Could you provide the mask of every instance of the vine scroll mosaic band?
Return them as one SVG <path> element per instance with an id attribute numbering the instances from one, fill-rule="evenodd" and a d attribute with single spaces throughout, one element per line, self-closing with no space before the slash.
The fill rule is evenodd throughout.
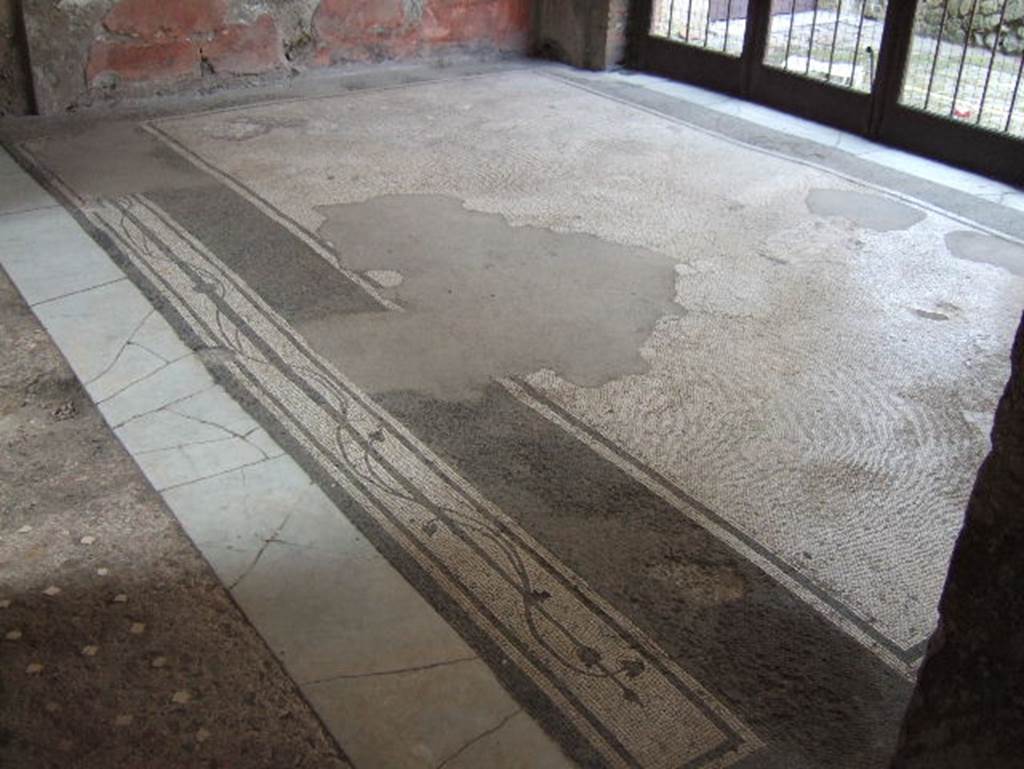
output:
<path id="1" fill-rule="evenodd" d="M 374 523 L 431 581 L 555 706 L 610 767 L 725 769 L 762 746 L 758 738 L 696 681 L 677 666 L 655 644 L 520 527 L 320 356 L 249 286 L 151 200 L 137 194 L 85 207 L 86 216 L 109 236 L 160 297 L 170 304 L 204 346 L 219 351 L 224 370 L 278 422 L 318 470 L 361 507 Z"/>

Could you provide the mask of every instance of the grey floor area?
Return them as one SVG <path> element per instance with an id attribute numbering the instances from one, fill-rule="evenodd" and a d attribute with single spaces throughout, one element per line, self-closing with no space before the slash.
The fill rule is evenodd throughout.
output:
<path id="1" fill-rule="evenodd" d="M 1024 302 L 1024 198 L 1018 191 L 731 99 L 634 73 L 595 74 L 528 62 L 448 68 L 380 68 L 303 78 L 284 89 L 142 105 L 122 113 L 3 123 L 2 263 L 117 435 L 356 767 L 884 767 L 929 634 L 945 567 L 1008 366 L 1008 345 Z"/>

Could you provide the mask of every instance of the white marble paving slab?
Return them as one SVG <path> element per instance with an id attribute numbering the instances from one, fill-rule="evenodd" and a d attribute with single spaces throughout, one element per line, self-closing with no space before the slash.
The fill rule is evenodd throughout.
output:
<path id="1" fill-rule="evenodd" d="M 151 483 L 157 491 L 170 490 L 237 469 L 249 467 L 274 457 L 258 445 L 250 442 L 247 434 L 194 443 L 183 443 L 172 447 L 138 453 L 133 456 Z"/>
<path id="2" fill-rule="evenodd" d="M 0 183 L 3 183 L 4 177 L 17 175 L 24 172 L 10 154 L 0 148 Z"/>
<path id="3" fill-rule="evenodd" d="M 132 420 L 171 405 L 175 405 L 204 390 L 214 386 L 213 380 L 203 365 L 192 355 L 160 367 L 144 378 L 133 380 L 116 392 L 98 403 L 101 412 L 115 430 Z"/>
<path id="4" fill-rule="evenodd" d="M 169 490 L 280 457 L 284 452 L 268 434 L 219 386 L 207 386 L 186 397 L 179 397 L 179 374 L 163 385 L 168 388 L 168 397 L 157 397 L 158 409 L 123 419 L 115 431 L 155 488 L 160 491 Z M 139 389 L 148 396 L 148 383 L 153 379 L 161 380 L 162 368 L 155 375 L 138 381 Z M 241 502 L 252 502 L 252 495 L 244 489 L 239 492 Z M 132 384 L 122 393 L 127 397 L 136 387 Z M 289 463 L 296 472 L 298 467 L 289 459 Z M 243 529 L 247 524 L 236 521 Z"/>
<path id="5" fill-rule="evenodd" d="M 125 279 L 43 303 L 36 308 L 37 315 L 49 333 L 67 349 L 66 358 L 92 398 L 99 402 L 105 400 L 132 383 L 141 380 L 171 363 L 191 353 L 132 283 Z"/>
<path id="6" fill-rule="evenodd" d="M 59 207 L 59 203 L 28 175 L 21 172 L 9 155 L 2 153 L 5 160 L 0 166 L 0 216 L 10 215 L 34 210 Z"/>
<path id="7" fill-rule="evenodd" d="M 196 420 L 175 411 L 175 406 L 170 406 L 130 421 L 117 430 L 117 435 L 125 446 L 135 455 L 155 453 L 182 445 L 209 443 L 238 435 L 236 427 L 226 428 L 219 424 Z M 218 391 L 208 390 L 194 397 L 198 398 Z"/>
<path id="8" fill-rule="evenodd" d="M 546 736 L 525 713 L 519 712 L 464 746 L 460 752 L 448 759 L 444 769 L 476 769 L 493 764 L 524 769 L 563 769 L 567 766 L 564 757 L 545 749 Z"/>
<path id="9" fill-rule="evenodd" d="M 107 254 L 82 230 L 68 213 L 58 206 L 0 217 L 0 263 L 16 285 L 28 304 L 33 305 L 125 278 L 122 271 L 112 262 Z"/>
<path id="10" fill-rule="evenodd" d="M 481 661 L 471 660 L 442 666 L 390 675 L 348 678 L 302 687 L 308 699 L 343 726 L 340 738 L 355 766 L 361 769 L 430 769 L 457 766 L 490 769 L 497 766 L 536 769 L 553 769 L 571 766 L 533 722 L 525 723 L 518 706 L 510 705 L 492 685 L 490 673 Z M 496 737 L 504 732 L 504 739 L 518 743 L 513 750 Z M 428 709 L 416 707 L 416 703 L 430 701 L 436 705 Z"/>
<path id="11" fill-rule="evenodd" d="M 476 656 L 459 636 L 431 609 L 424 599 L 380 556 L 356 530 L 336 514 L 317 523 L 316 538 L 325 539 L 323 528 L 336 527 L 333 539 L 344 539 L 344 549 L 294 544 L 295 534 L 286 523 L 232 590 L 236 599 L 261 631 L 299 685 L 343 677 L 362 676 L 434 665 Z M 308 505 L 294 514 L 289 521 L 307 518 Z M 294 633 L 295 627 L 303 627 L 303 633 Z M 416 707 L 430 707 L 424 701 Z"/>
<path id="12" fill-rule="evenodd" d="M 214 425 L 223 432 L 238 434 L 250 434 L 259 424 L 231 396 L 220 387 L 215 387 L 203 391 L 183 401 L 168 406 L 164 411 L 190 421 L 194 424 Z M 274 443 L 272 452 L 267 446 L 269 453 L 281 453 Z"/>
<path id="13" fill-rule="evenodd" d="M 207 559 L 225 585 L 234 587 L 255 562 L 266 544 L 277 536 L 282 525 L 297 513 L 317 518 L 339 516 L 335 507 L 288 456 L 281 456 L 166 491 L 163 496 L 176 513 L 189 537 L 202 549 Z M 197 437 L 203 433 L 194 431 L 195 427 L 215 430 L 210 426 L 192 422 L 188 434 Z M 316 532 L 326 542 L 334 542 L 321 531 Z"/>

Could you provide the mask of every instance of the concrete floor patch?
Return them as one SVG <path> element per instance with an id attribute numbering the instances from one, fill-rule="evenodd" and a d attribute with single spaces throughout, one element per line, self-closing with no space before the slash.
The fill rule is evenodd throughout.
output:
<path id="1" fill-rule="evenodd" d="M 639 248 L 626 249 L 590 236 L 555 232 L 528 226 L 511 227 L 501 216 L 470 211 L 458 200 L 441 196 L 381 196 L 367 202 L 319 209 L 325 220 L 318 234 L 335 244 L 343 264 L 354 271 L 392 269 L 404 277 L 391 296 L 405 312 L 357 317 L 339 325 L 332 315 L 303 321 L 297 328 L 313 343 L 335 358 L 350 360 L 348 373 L 371 391 L 414 390 L 440 398 L 475 398 L 491 380 L 548 368 L 583 386 L 595 386 L 648 368 L 639 351 L 659 319 L 683 312 L 674 302 L 676 273 L 671 258 Z"/>

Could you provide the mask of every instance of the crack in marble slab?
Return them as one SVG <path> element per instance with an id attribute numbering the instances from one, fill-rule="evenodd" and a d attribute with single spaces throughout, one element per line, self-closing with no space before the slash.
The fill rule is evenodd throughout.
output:
<path id="1" fill-rule="evenodd" d="M 158 490 L 161 494 L 204 481 L 219 477 L 234 472 L 259 465 L 273 460 L 275 458 L 262 458 L 258 460 L 240 465 L 215 473 L 164 487 Z"/>
<path id="2" fill-rule="evenodd" d="M 220 387 L 215 383 L 210 383 L 202 388 L 193 392 L 175 399 L 158 407 L 136 414 L 121 421 L 111 426 L 115 431 L 141 418 L 164 411 L 182 416 L 170 408 L 170 407 L 186 401 L 208 391 Z M 188 357 L 187 355 L 172 362 L 173 363 Z"/>
<path id="3" fill-rule="evenodd" d="M 479 734 L 462 745 L 459 749 L 436 765 L 435 769 L 442 769 L 475 744 L 499 731 L 504 727 L 516 716 L 523 712 L 519 707 L 516 710 L 503 718 L 493 727 Z"/>
<path id="4" fill-rule="evenodd" d="M 232 583 L 228 586 L 228 590 L 234 590 L 256 567 L 269 546 L 276 541 L 276 537 L 285 527 L 294 515 L 294 510 L 289 512 L 273 531 L 269 537 L 264 539 L 263 543 L 252 561 Z M 241 477 L 244 488 L 246 484 L 244 470 L 244 465 Z"/>
<path id="5" fill-rule="evenodd" d="M 60 295 L 37 301 L 37 302 L 30 304 L 31 309 L 38 308 L 58 301 L 106 287 L 128 280 L 127 276 L 122 276 L 111 280 L 68 292 Z"/>
<path id="6" fill-rule="evenodd" d="M 132 346 L 135 338 L 149 319 L 155 314 L 156 310 L 152 307 L 138 322 L 125 341 L 115 353 L 114 357 L 106 367 L 97 374 L 88 380 L 83 382 L 83 386 L 88 387 L 112 371 L 112 370 L 122 358 L 128 347 Z M 147 348 L 142 348 L 148 353 L 162 360 L 166 364 L 171 363 Z"/>
<path id="7" fill-rule="evenodd" d="M 167 412 L 190 421 L 222 431 L 228 434 L 226 438 L 208 441 L 194 442 L 184 445 L 199 445 L 203 443 L 212 443 L 222 440 L 227 440 L 234 438 L 241 440 L 259 451 L 265 458 L 270 459 L 283 455 L 284 451 L 279 448 L 276 452 L 272 454 L 262 447 L 249 440 L 250 436 L 262 429 L 258 424 L 243 434 L 219 423 L 188 414 L 173 408 L 167 407 Z M 135 453 L 140 454 L 161 450 L 162 449 L 152 449 L 152 450 Z M 170 448 L 182 448 L 180 446 Z"/>
<path id="8" fill-rule="evenodd" d="M 196 446 L 203 446 L 227 442 L 240 439 L 250 445 L 262 454 L 267 459 L 272 458 L 265 450 L 247 440 L 247 436 L 259 430 L 258 426 L 245 435 L 229 435 L 224 437 L 204 440 L 198 440 L 174 445 L 142 450 L 133 452 L 135 456 L 142 456 L 164 452 L 181 451 Z"/>
<path id="9" fill-rule="evenodd" d="M 164 363 L 145 375 L 126 384 L 111 394 L 101 399 L 96 401 L 96 405 L 101 405 L 106 403 L 118 396 L 123 394 L 134 386 L 146 381 L 175 363 L 190 357 L 194 357 L 195 353 L 190 351 L 179 357 Z M 149 414 L 154 412 L 145 412 Z"/>
<path id="10" fill-rule="evenodd" d="M 419 672 L 458 664 L 466 662 L 478 661 L 479 657 L 473 655 L 416 666 L 354 674 L 341 673 L 323 678 L 300 682 L 300 686 L 312 686 L 342 680 L 358 679 L 385 676 L 398 675 Z"/>

